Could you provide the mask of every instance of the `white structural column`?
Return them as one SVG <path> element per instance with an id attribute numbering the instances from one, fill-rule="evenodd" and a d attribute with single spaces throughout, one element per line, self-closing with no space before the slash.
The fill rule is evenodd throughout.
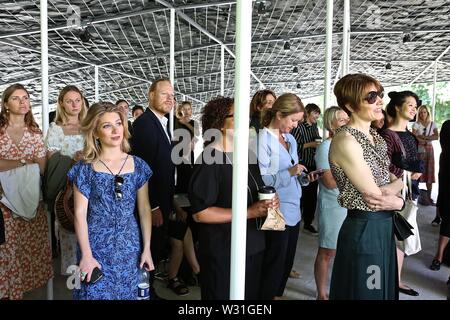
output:
<path id="1" fill-rule="evenodd" d="M 47 1 L 40 0 L 40 13 L 41 35 L 41 70 L 42 74 L 41 83 L 42 119 L 42 128 L 44 136 L 45 137 L 47 133 L 49 125 L 49 104 L 48 100 L 49 94 L 48 60 L 48 26 L 47 5 Z M 53 278 L 48 281 L 46 290 L 47 292 L 47 300 L 53 300 Z M 48 240 L 51 249 L 51 220 L 49 212 L 47 212 L 47 218 L 49 234 L 48 235 Z"/>
<path id="2" fill-rule="evenodd" d="M 436 60 L 434 64 L 434 74 L 433 83 L 432 100 L 432 120 L 435 121 L 435 115 L 436 97 L 436 91 L 437 73 L 438 61 Z"/>
<path id="3" fill-rule="evenodd" d="M 325 62 L 325 66 L 324 89 L 324 110 L 328 108 L 330 103 L 331 87 L 331 74 L 332 52 L 332 48 L 333 26 L 333 0 L 327 0 L 327 5 L 326 28 L 326 41 Z M 327 133 L 325 128 L 323 128 L 323 137 L 325 138 Z M 344 68 L 344 62 L 341 67 Z"/>
<path id="4" fill-rule="evenodd" d="M 94 77 L 95 83 L 95 101 L 96 103 L 99 102 L 99 70 L 98 66 L 96 66 L 94 67 L 95 73 Z"/>
<path id="5" fill-rule="evenodd" d="M 344 0 L 343 24 L 342 47 L 342 61 L 341 76 L 343 76 L 349 73 L 350 45 L 350 0 Z"/>
<path id="6" fill-rule="evenodd" d="M 235 77 L 234 141 L 233 156 L 232 221 L 231 249 L 230 292 L 230 300 L 243 300 L 245 292 L 246 243 L 247 213 L 247 194 L 248 162 L 249 120 L 249 108 L 251 56 L 252 1 L 244 0 L 238 0 L 236 6 L 236 54 Z"/>
<path id="7" fill-rule="evenodd" d="M 174 57 L 175 55 L 175 9 L 171 8 L 173 9 L 170 9 L 170 81 L 172 84 L 175 89 L 174 77 L 175 61 Z M 174 108 L 171 109 L 169 120 L 169 129 L 172 137 L 173 137 L 174 121 Z M 175 106 L 173 107 L 176 107 L 176 103 Z"/>
<path id="8" fill-rule="evenodd" d="M 224 96 L 224 78 L 225 74 L 224 59 L 224 54 L 225 49 L 223 45 L 221 45 L 221 73 L 220 90 L 220 95 L 223 96 Z"/>

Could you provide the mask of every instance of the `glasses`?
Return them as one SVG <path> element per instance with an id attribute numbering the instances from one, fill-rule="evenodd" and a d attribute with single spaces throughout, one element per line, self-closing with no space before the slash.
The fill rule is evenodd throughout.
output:
<path id="1" fill-rule="evenodd" d="M 380 97 L 382 99 L 384 96 L 384 91 L 379 92 L 375 91 L 370 91 L 367 95 L 367 97 L 363 99 L 365 100 L 370 104 L 372 104 L 376 102 L 377 101 L 377 97 Z"/>
<path id="2" fill-rule="evenodd" d="M 226 118 L 233 118 L 234 116 L 234 114 L 230 114 L 225 117 Z"/>
<path id="3" fill-rule="evenodd" d="M 114 192 L 117 200 L 122 200 L 123 198 L 123 193 L 121 189 L 121 186 L 122 188 L 124 182 L 124 178 L 123 177 L 119 175 L 115 175 L 114 180 Z"/>

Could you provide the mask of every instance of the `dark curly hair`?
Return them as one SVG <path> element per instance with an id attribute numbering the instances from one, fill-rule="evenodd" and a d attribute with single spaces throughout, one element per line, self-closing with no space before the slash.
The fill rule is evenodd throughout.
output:
<path id="1" fill-rule="evenodd" d="M 222 129 L 226 119 L 226 117 L 231 109 L 231 108 L 234 103 L 234 99 L 229 97 L 225 97 L 219 96 L 209 101 L 203 108 L 201 117 L 202 127 L 203 132 L 205 132 L 209 129 Z M 205 146 L 214 141 L 205 141 Z"/>

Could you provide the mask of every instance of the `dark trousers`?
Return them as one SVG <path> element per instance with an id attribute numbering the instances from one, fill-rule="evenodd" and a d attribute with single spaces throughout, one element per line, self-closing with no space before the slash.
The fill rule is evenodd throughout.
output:
<path id="1" fill-rule="evenodd" d="M 169 218 L 169 213 L 163 213 L 163 224 L 159 227 L 152 226 L 151 241 L 151 253 L 154 265 L 156 270 L 159 263 L 166 255 L 165 251 L 167 243 L 168 232 Z M 153 285 L 155 271 L 150 272 L 150 284 Z"/>
<path id="2" fill-rule="evenodd" d="M 304 225 L 311 225 L 314 219 L 316 208 L 317 198 L 318 186 L 318 182 L 314 181 L 307 186 L 302 187 L 301 207 L 302 219 L 304 221 Z"/>
<path id="3" fill-rule="evenodd" d="M 286 226 L 286 230 L 284 231 L 288 233 L 288 242 L 287 246 L 285 263 L 284 268 L 284 272 L 281 281 L 281 283 L 278 289 L 277 296 L 282 296 L 284 292 L 288 278 L 294 264 L 295 256 L 297 245 L 299 234 L 299 230 L 300 222 L 293 226 Z"/>
<path id="4" fill-rule="evenodd" d="M 286 231 L 266 231 L 266 247 L 263 265 L 261 289 L 261 299 L 267 300 L 271 300 L 276 296 L 282 296 L 286 285 L 287 280 L 293 264 L 299 232 L 299 222 L 294 226 L 286 226 Z"/>
<path id="5" fill-rule="evenodd" d="M 214 256 L 199 253 L 199 259 L 201 271 L 200 275 L 201 299 L 204 300 L 230 300 L 230 250 L 226 250 Z M 264 255 L 264 251 L 246 257 L 245 300 L 257 300 L 259 297 L 259 293 L 261 281 L 261 272 Z"/>

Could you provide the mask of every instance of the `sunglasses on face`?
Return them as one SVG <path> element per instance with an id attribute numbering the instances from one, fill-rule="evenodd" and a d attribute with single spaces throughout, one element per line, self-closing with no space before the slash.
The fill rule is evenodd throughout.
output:
<path id="1" fill-rule="evenodd" d="M 116 175 L 114 178 L 114 192 L 117 200 L 122 200 L 123 198 L 123 193 L 121 189 L 121 186 L 122 188 L 124 182 L 124 178 L 122 176 Z"/>
<path id="2" fill-rule="evenodd" d="M 377 97 L 380 97 L 382 99 L 384 96 L 384 91 L 379 92 L 375 91 L 370 91 L 364 99 L 365 100 L 370 104 L 372 104 L 376 102 L 377 101 Z"/>

